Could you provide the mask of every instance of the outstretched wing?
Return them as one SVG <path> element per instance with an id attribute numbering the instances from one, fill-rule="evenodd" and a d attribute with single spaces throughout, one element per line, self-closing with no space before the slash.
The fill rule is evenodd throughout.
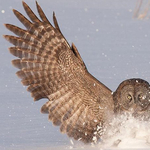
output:
<path id="1" fill-rule="evenodd" d="M 53 123 L 55 125 L 60 125 L 61 132 L 66 133 L 71 137 L 77 140 L 81 140 L 84 142 L 91 142 L 95 140 L 101 136 L 103 129 L 103 125 L 107 120 L 110 114 L 113 113 L 113 103 L 111 91 L 105 86 L 97 80 L 90 74 L 89 74 L 83 61 L 79 54 L 77 49 L 73 43 L 71 47 L 70 46 L 62 34 L 59 27 L 56 19 L 55 14 L 53 14 L 54 26 L 49 22 L 38 3 L 36 3 L 38 12 L 40 16 L 41 20 L 36 16 L 25 2 L 23 2 L 24 8 L 31 21 L 24 17 L 21 13 L 16 10 L 12 10 L 16 16 L 27 29 L 22 29 L 16 26 L 10 24 L 6 24 L 6 28 L 15 33 L 18 36 L 14 36 L 6 35 L 4 37 L 15 46 L 9 48 L 11 54 L 19 58 L 12 61 L 12 64 L 16 67 L 20 69 L 16 74 L 21 78 L 23 85 L 28 86 L 27 90 L 32 93 L 31 94 L 35 101 L 36 101 L 42 98 L 48 98 L 47 104 L 46 102 L 40 110 L 44 113 L 49 113 L 49 118 Z"/>

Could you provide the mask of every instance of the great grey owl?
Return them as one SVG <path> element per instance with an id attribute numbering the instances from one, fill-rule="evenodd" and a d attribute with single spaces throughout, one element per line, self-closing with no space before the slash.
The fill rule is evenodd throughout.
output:
<path id="1" fill-rule="evenodd" d="M 10 53 L 19 58 L 12 61 L 12 64 L 20 70 L 16 74 L 22 79 L 21 81 L 23 85 L 28 86 L 27 90 L 30 92 L 35 101 L 45 98 L 49 100 L 41 107 L 41 113 L 49 113 L 49 119 L 56 125 L 60 126 L 60 131 L 67 134 L 69 137 L 73 137 L 76 140 L 80 140 L 86 143 L 89 143 L 100 138 L 104 131 L 103 129 L 109 120 L 116 114 L 124 112 L 130 112 L 134 114 L 145 112 L 149 106 L 149 83 L 141 79 L 130 79 L 122 82 L 114 93 L 90 74 L 87 69 L 77 49 L 73 43 L 71 47 L 61 32 L 54 13 L 53 16 L 54 26 L 49 22 L 41 8 L 36 1 L 37 9 L 41 20 L 36 16 L 27 4 L 23 1 L 23 6 L 31 21 L 30 21 L 17 10 L 13 10 L 15 15 L 26 28 L 27 29 L 22 29 L 16 26 L 9 24 L 5 24 L 6 28 L 16 34 L 18 36 L 4 35 L 5 39 L 12 43 L 15 46 L 9 48 Z"/>

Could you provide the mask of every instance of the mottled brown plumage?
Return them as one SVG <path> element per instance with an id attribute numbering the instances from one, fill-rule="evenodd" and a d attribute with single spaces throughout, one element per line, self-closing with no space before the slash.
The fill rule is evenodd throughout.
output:
<path id="1" fill-rule="evenodd" d="M 53 18 L 54 26 L 49 22 L 41 8 L 36 1 L 37 9 L 41 20 L 36 16 L 27 4 L 23 1 L 23 6 L 30 20 L 29 20 L 16 10 L 12 10 L 16 16 L 27 29 L 22 29 L 14 25 L 6 24 L 5 27 L 18 36 L 4 35 L 5 39 L 12 43 L 15 46 L 9 48 L 10 53 L 19 58 L 12 61 L 12 64 L 20 70 L 16 73 L 21 80 L 23 85 L 28 86 L 27 90 L 30 92 L 35 101 L 45 98 L 49 100 L 41 107 L 41 113 L 49 113 L 49 118 L 53 123 L 55 125 L 59 125 L 62 133 L 66 133 L 70 137 L 72 137 L 77 140 L 80 140 L 86 143 L 95 142 L 102 136 L 105 127 L 111 118 L 113 118 L 114 112 L 117 114 L 121 112 L 128 111 L 131 105 L 129 100 L 125 100 L 125 96 L 129 94 L 125 92 L 132 85 L 132 89 L 137 87 L 136 80 L 144 81 L 140 79 L 132 79 L 122 82 L 114 94 L 113 94 L 111 90 L 92 76 L 88 71 L 75 45 L 70 46 L 61 32 L 54 13 L 53 14 Z M 149 101 L 146 101 L 145 107 L 142 108 L 146 110 L 149 105 Z M 147 90 L 150 84 L 146 83 L 146 88 Z M 143 87 L 143 81 L 138 83 Z M 128 82 L 133 81 L 130 86 Z M 132 100 L 132 104 L 137 103 Z"/>

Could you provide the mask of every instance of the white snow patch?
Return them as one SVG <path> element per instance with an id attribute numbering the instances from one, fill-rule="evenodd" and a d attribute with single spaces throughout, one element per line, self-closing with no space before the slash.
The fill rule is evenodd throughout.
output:
<path id="1" fill-rule="evenodd" d="M 114 118 L 110 125 L 107 129 L 103 138 L 102 137 L 103 142 L 99 143 L 99 146 L 105 148 L 111 148 L 115 147 L 120 148 L 150 148 L 150 121 L 145 121 L 141 119 L 137 119 L 133 117 L 130 115 L 121 115 L 118 117 Z"/>

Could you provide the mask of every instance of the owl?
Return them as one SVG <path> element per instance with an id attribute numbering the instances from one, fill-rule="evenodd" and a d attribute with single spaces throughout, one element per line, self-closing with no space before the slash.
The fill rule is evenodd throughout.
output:
<path id="1" fill-rule="evenodd" d="M 77 140 L 79 140 L 85 143 L 89 143 L 97 141 L 106 131 L 105 129 L 113 117 L 117 114 L 128 112 L 134 115 L 143 114 L 148 110 L 150 102 L 149 99 L 150 96 L 149 83 L 141 79 L 130 79 L 122 82 L 114 93 L 106 86 L 91 75 L 88 71 L 74 43 L 70 46 L 61 31 L 54 13 L 53 14 L 53 18 L 54 26 L 50 23 L 38 3 L 36 2 L 38 12 L 41 19 L 39 19 L 25 2 L 22 2 L 29 19 L 28 19 L 16 10 L 13 10 L 14 14 L 25 27 L 27 29 L 23 29 L 11 24 L 5 24 L 6 28 L 13 32 L 17 36 L 5 35 L 3 37 L 15 46 L 9 48 L 10 53 L 19 58 L 12 61 L 12 64 L 20 70 L 15 74 L 20 78 L 23 85 L 27 86 L 27 91 L 29 91 L 35 102 L 43 98 L 47 98 L 47 102 L 41 107 L 41 112 L 48 114 L 49 120 L 53 122 L 54 125 L 60 126 L 60 131 Z"/>

